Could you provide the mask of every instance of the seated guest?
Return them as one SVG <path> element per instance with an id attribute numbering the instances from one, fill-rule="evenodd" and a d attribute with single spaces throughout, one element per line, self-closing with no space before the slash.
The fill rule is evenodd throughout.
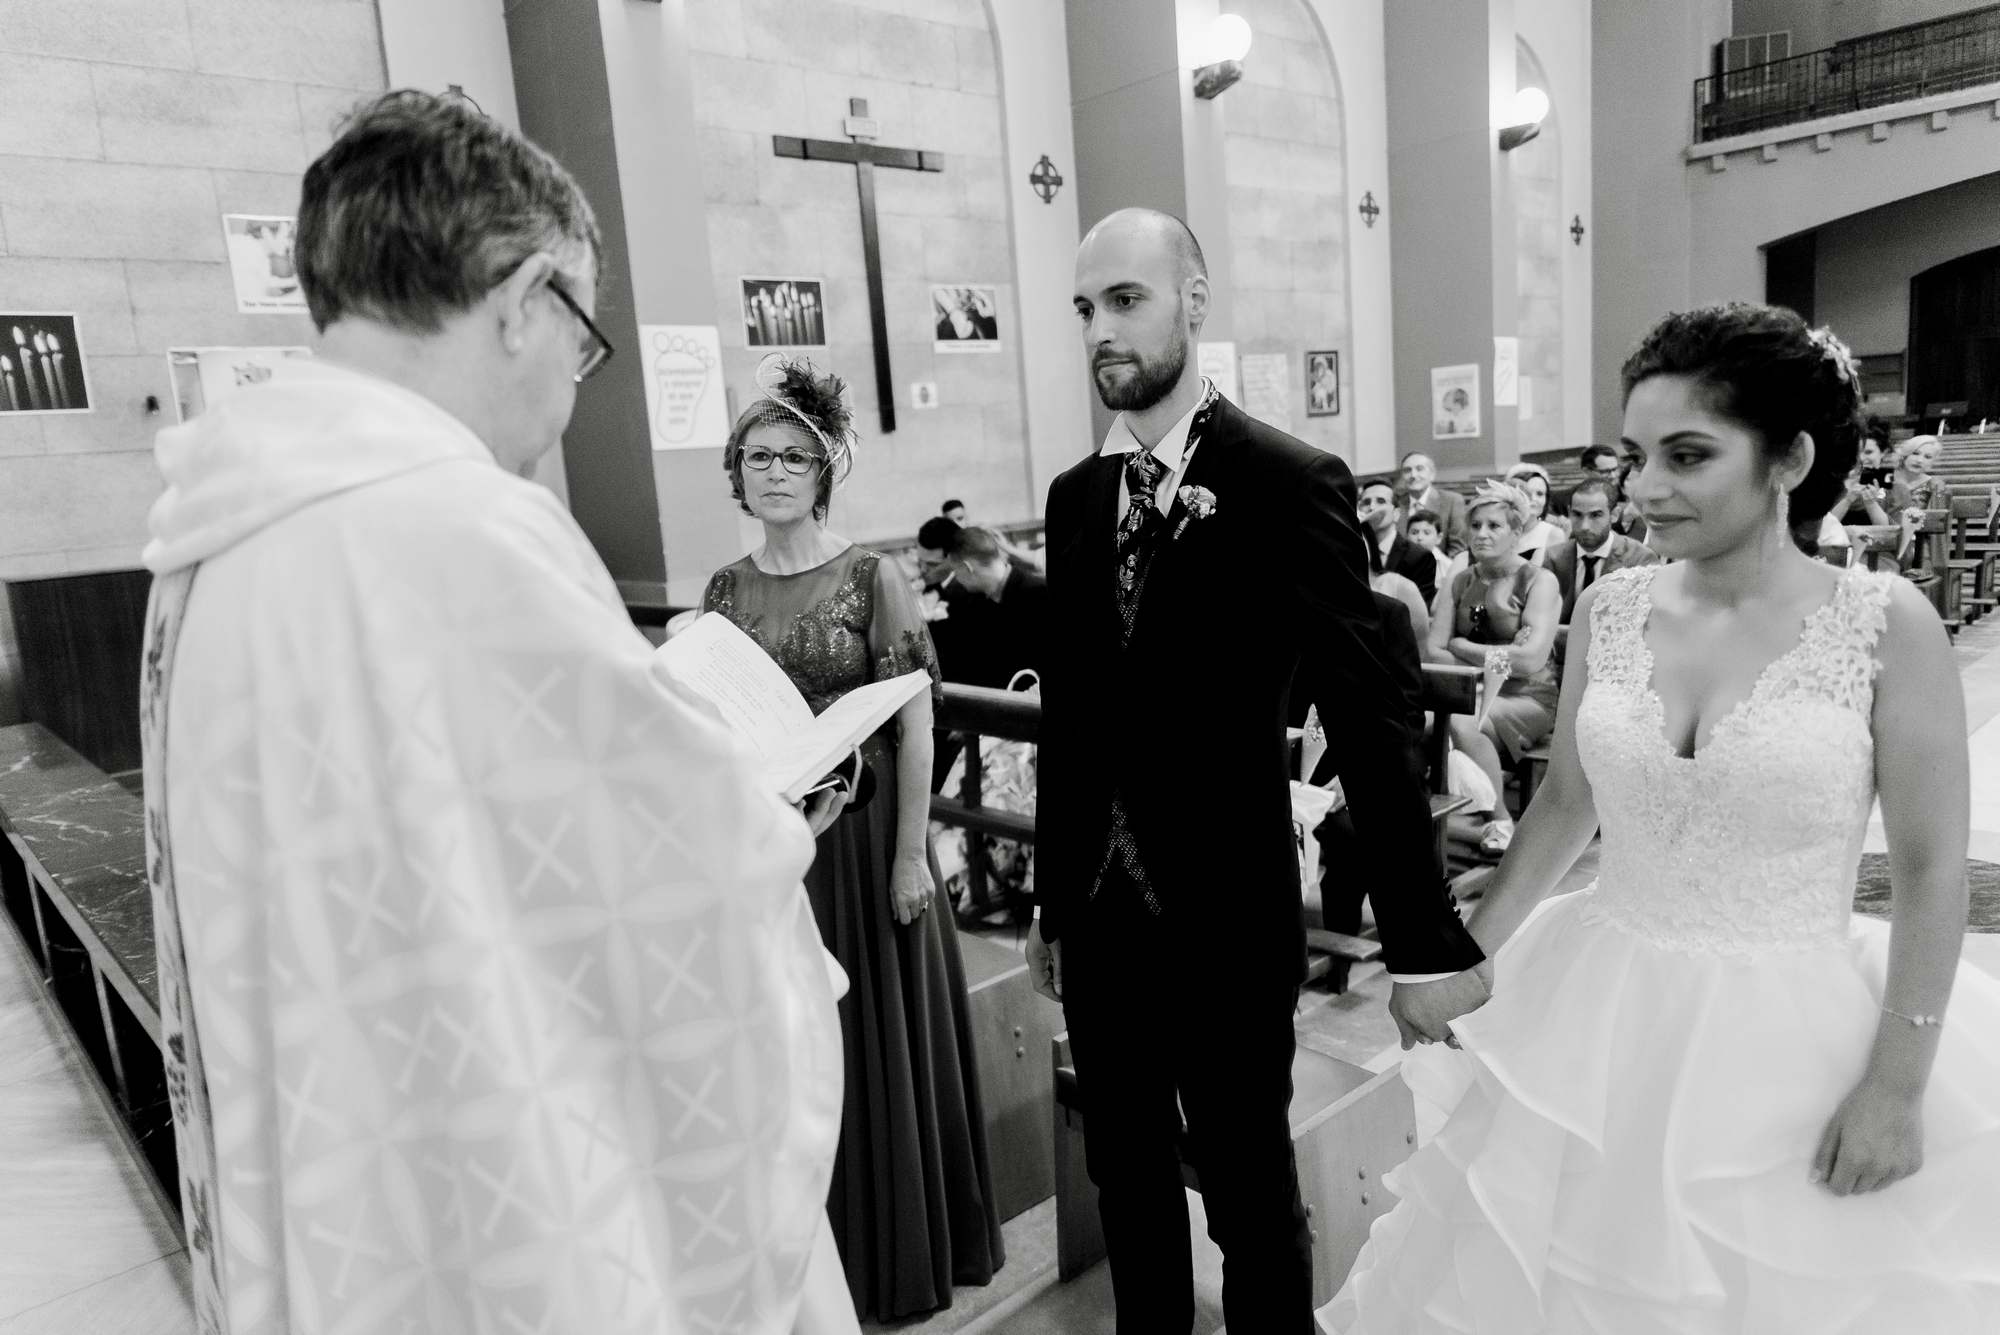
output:
<path id="1" fill-rule="evenodd" d="M 1857 464 L 1863 485 L 1885 491 L 1894 470 L 1887 462 L 1886 433 L 1878 426 L 1871 426 L 1859 441 Z"/>
<path id="2" fill-rule="evenodd" d="M 1948 484 L 1932 474 L 1942 455 L 1942 443 L 1936 435 L 1914 436 L 1903 443 L 1896 454 L 1895 467 L 1889 482 L 1884 508 L 1894 522 L 1901 521 L 1908 512 L 1950 508 L 1951 493 Z"/>
<path id="3" fill-rule="evenodd" d="M 1004 1261 L 955 920 L 929 839 L 934 691 L 921 693 L 859 748 L 876 778 L 874 798 L 824 831 L 805 882 L 820 936 L 853 983 L 840 1005 L 848 1082 L 828 1208 L 856 1306 L 863 1314 L 892 1320 L 950 1305 L 954 1284 L 986 1284 Z M 833 494 L 850 469 L 854 436 L 841 380 L 801 362 L 777 362 L 777 383 L 745 409 L 729 435 L 722 460 L 736 504 L 764 527 L 764 545 L 713 575 L 702 599 L 703 611 L 719 611 L 751 636 L 785 671 L 816 713 L 869 682 L 922 669 L 939 678 L 926 625 L 894 562 L 832 533 L 827 524 Z"/>
<path id="4" fill-rule="evenodd" d="M 918 558 L 927 602 L 936 599 L 924 612 L 944 680 L 975 685 L 995 685 L 992 661 L 994 654 L 994 604 L 986 595 L 963 580 L 951 556 L 959 540 L 960 526 L 943 517 L 935 517 L 923 523 L 918 534 Z"/>
<path id="5" fill-rule="evenodd" d="M 1438 575 L 1437 582 L 1441 583 L 1449 559 L 1442 549 L 1443 531 L 1443 522 L 1437 515 L 1428 510 L 1418 509 L 1409 514 L 1403 524 L 1405 535 L 1412 544 L 1431 553 Z"/>
<path id="6" fill-rule="evenodd" d="M 842 1108 L 840 1036 L 831 977 L 798 882 L 813 853 L 810 825 L 766 787 L 757 758 L 706 706 L 662 677 L 591 543 L 556 496 L 520 476 L 559 441 L 581 383 L 612 354 L 593 321 L 601 241 L 590 203 L 556 160 L 458 98 L 397 91 L 364 106 L 304 174 L 297 221 L 296 273 L 322 344 L 158 438 L 167 489 L 150 514 L 153 585 L 144 662 L 145 790 L 164 1041 L 196 1322 L 204 1331 L 859 1331 L 823 1212 Z M 812 819 L 830 824 L 841 799 L 821 797 Z"/>
<path id="7" fill-rule="evenodd" d="M 1643 543 L 1646 535 L 1645 525 L 1636 508 L 1625 496 L 1623 484 L 1629 468 L 1615 448 L 1601 443 L 1584 447 L 1578 458 L 1586 479 L 1604 482 L 1610 487 L 1613 531 Z"/>
<path id="8" fill-rule="evenodd" d="M 1458 494 L 1435 486 L 1436 465 L 1429 455 L 1419 452 L 1410 452 L 1401 460 L 1398 505 L 1400 526 L 1406 526 L 1411 515 L 1420 510 L 1428 510 L 1441 521 L 1442 549 L 1447 557 L 1456 556 L 1466 548 L 1466 520 L 1465 499 Z"/>
<path id="9" fill-rule="evenodd" d="M 1844 494 L 1836 501 L 1828 516 L 1843 524 L 1884 526 L 1893 522 L 1884 504 L 1888 494 L 1886 486 L 1868 481 L 1870 470 L 1857 463 L 1846 479 Z"/>
<path id="10" fill-rule="evenodd" d="M 1533 510 L 1531 524 L 1521 537 L 1520 553 L 1535 564 L 1543 564 L 1548 550 L 1568 536 L 1567 520 L 1550 513 L 1551 479 L 1545 468 L 1530 462 L 1520 462 L 1510 467 L 1504 475 L 1507 482 L 1523 491 L 1530 499 Z"/>
<path id="11" fill-rule="evenodd" d="M 1645 545 L 1615 532 L 1612 527 L 1612 485 L 1592 477 L 1574 487 L 1570 497 L 1571 537 L 1552 547 L 1543 565 L 1555 576 L 1562 596 L 1560 624 L 1568 625 L 1578 596 L 1598 580 L 1618 569 L 1659 563 L 1661 558 Z"/>
<path id="12" fill-rule="evenodd" d="M 998 535 L 986 528 L 973 526 L 958 530 L 950 556 L 961 582 L 990 601 L 993 607 L 987 662 L 983 665 L 994 680 L 972 684 L 1007 686 L 1023 668 L 1039 673 L 1043 665 L 1048 592 L 1046 576 L 1031 566 L 1025 568 L 1013 561 Z"/>
<path id="13" fill-rule="evenodd" d="M 1552 731 L 1559 683 L 1551 655 L 1561 611 L 1561 597 L 1555 576 L 1520 557 L 1517 548 L 1533 507 L 1525 494 L 1510 485 L 1487 483 L 1469 503 L 1468 526 L 1472 562 L 1438 596 L 1429 641 L 1432 661 L 1485 667 L 1487 673 L 1483 715 L 1477 719 L 1455 714 L 1450 720 L 1454 744 L 1483 768 L 1498 795 L 1505 791 L 1500 749 L 1514 762 Z M 1490 815 L 1480 843 L 1483 852 L 1502 853 L 1511 841 L 1513 824 L 1501 802 Z"/>
<path id="14" fill-rule="evenodd" d="M 1402 575 L 1416 585 L 1426 606 L 1435 595 L 1437 566 L 1432 553 L 1414 545 L 1399 531 L 1394 490 L 1387 481 L 1373 481 L 1361 487 L 1357 503 L 1357 515 L 1363 526 L 1368 547 L 1371 573 L 1393 572 Z"/>

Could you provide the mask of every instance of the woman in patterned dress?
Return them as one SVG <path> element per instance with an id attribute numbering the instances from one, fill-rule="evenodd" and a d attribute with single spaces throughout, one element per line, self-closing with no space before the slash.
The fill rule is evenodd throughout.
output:
<path id="1" fill-rule="evenodd" d="M 875 795 L 822 834 L 806 884 L 824 942 L 852 980 L 841 1007 L 847 1079 L 841 1142 L 828 1207 L 858 1310 L 887 1320 L 949 1305 L 954 1284 L 985 1285 L 1004 1260 L 967 1014 L 966 988 L 955 926 L 928 838 L 933 696 L 923 693 L 860 747 L 874 776 Z M 793 362 L 777 367 L 778 382 L 737 420 L 723 455 L 735 499 L 764 526 L 765 545 L 714 574 L 703 597 L 702 608 L 724 613 L 782 665 L 816 714 L 869 681 L 921 669 L 940 678 L 920 607 L 895 563 L 827 531 L 829 499 L 850 465 L 850 418 L 839 379 Z"/>

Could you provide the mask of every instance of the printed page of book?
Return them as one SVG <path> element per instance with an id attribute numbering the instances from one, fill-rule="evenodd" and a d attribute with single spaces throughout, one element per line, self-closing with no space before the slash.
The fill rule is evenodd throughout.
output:
<path id="1" fill-rule="evenodd" d="M 767 761 L 790 748 L 797 733 L 815 723 L 809 706 L 780 666 L 748 636 L 719 612 L 708 612 L 656 650 L 657 657 L 680 683 L 712 702 L 725 719 Z"/>
<path id="2" fill-rule="evenodd" d="M 838 766 L 857 745 L 871 735 L 911 699 L 930 688 L 929 674 L 921 670 L 861 686 L 842 697 L 790 738 L 780 750 L 765 753 L 767 778 L 791 801 L 798 801 L 820 778 Z"/>

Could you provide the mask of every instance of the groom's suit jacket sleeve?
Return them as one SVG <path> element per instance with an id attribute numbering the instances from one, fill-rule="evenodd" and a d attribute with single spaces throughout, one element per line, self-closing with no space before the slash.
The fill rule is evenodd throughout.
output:
<path id="1" fill-rule="evenodd" d="M 1356 866 L 1342 870 L 1368 887 L 1389 972 L 1410 974 L 1440 973 L 1467 969 L 1484 957 L 1460 920 L 1437 863 L 1424 776 L 1406 719 L 1406 700 L 1387 663 L 1377 609 L 1367 580 L 1364 538 L 1355 515 L 1355 491 L 1350 471 L 1338 457 L 1325 453 L 1308 465 L 1286 522 L 1279 527 L 1286 550 L 1278 567 L 1291 582 L 1301 642 L 1300 685 L 1310 692 L 1326 728 L 1330 759 L 1342 782 L 1357 833 Z"/>

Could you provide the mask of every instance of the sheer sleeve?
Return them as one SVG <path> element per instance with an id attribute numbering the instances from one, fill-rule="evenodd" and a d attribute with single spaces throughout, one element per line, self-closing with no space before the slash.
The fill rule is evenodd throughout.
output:
<path id="1" fill-rule="evenodd" d="M 873 607 L 868 634 L 873 680 L 880 680 L 921 669 L 931 675 L 933 704 L 942 697 L 942 675 L 921 609 L 896 560 L 877 554 L 873 585 Z"/>

